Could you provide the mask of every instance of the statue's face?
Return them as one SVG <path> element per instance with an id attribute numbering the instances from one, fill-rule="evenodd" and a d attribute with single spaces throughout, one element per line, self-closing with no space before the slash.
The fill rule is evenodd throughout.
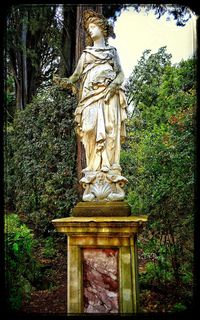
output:
<path id="1" fill-rule="evenodd" d="M 92 39 L 94 40 L 102 38 L 103 36 L 102 32 L 98 25 L 94 24 L 95 23 L 90 23 L 88 27 L 88 30 Z"/>

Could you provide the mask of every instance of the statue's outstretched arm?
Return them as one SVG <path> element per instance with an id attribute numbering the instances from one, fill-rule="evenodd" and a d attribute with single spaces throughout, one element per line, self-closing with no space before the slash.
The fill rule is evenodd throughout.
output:
<path id="1" fill-rule="evenodd" d="M 69 79 L 71 82 L 72 83 L 76 83 L 79 79 L 83 71 L 85 57 L 85 53 L 82 53 L 82 54 L 77 64 L 76 68 L 74 72 L 69 78 Z"/>
<path id="2" fill-rule="evenodd" d="M 57 75 L 53 75 L 53 82 L 60 87 L 64 89 L 69 89 L 73 91 L 75 94 L 77 91 L 75 83 L 76 85 L 76 83 L 79 79 L 81 75 L 83 70 L 84 60 L 84 54 L 82 54 L 79 60 L 76 68 L 73 74 L 68 78 L 62 78 Z"/>

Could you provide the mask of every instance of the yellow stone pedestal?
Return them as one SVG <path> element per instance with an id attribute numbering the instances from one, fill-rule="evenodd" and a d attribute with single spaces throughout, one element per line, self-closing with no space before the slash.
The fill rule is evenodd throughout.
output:
<path id="1" fill-rule="evenodd" d="M 71 217 L 56 219 L 52 221 L 58 232 L 66 233 L 68 242 L 67 263 L 67 272 L 68 276 L 67 283 L 67 310 L 68 314 L 84 314 L 83 291 L 83 257 L 82 252 L 84 248 L 107 249 L 118 249 L 118 261 L 119 305 L 118 314 L 128 314 L 138 312 L 139 308 L 138 297 L 138 277 L 137 254 L 137 235 L 143 225 L 147 220 L 147 216 L 136 216 L 84 217 L 77 216 L 79 217 Z"/>

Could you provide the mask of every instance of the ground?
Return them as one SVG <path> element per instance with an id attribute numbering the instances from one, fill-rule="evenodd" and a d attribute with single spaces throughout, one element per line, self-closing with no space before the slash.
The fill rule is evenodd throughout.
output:
<path id="1" fill-rule="evenodd" d="M 45 283 L 41 286 L 45 288 L 39 289 L 35 289 L 31 294 L 30 300 L 24 300 L 20 312 L 24 313 L 39 314 L 66 314 L 67 310 L 67 256 L 66 243 L 59 243 L 59 248 L 56 252 L 55 258 L 51 259 L 44 259 L 40 254 L 40 262 L 45 270 Z"/>

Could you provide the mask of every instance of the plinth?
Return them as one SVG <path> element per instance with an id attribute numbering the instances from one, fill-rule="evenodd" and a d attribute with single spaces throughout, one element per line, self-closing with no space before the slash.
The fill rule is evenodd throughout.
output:
<path id="1" fill-rule="evenodd" d="M 109 313 L 128 314 L 138 312 L 139 308 L 138 297 L 138 277 L 137 254 L 137 235 L 143 225 L 147 220 L 147 216 L 127 216 L 127 208 L 125 211 L 125 216 L 97 216 L 90 216 L 90 211 L 87 216 L 80 216 L 80 204 L 79 209 L 73 212 L 79 216 L 56 219 L 52 221 L 58 232 L 66 233 L 67 237 L 68 248 L 67 255 L 67 310 L 68 314 L 77 314 L 98 313 L 105 314 Z M 94 212 L 95 208 L 91 209 L 92 204 L 89 204 L 90 209 Z M 87 214 L 85 209 L 88 204 L 86 204 L 83 211 Z M 99 208 L 102 210 L 102 203 Z"/>

